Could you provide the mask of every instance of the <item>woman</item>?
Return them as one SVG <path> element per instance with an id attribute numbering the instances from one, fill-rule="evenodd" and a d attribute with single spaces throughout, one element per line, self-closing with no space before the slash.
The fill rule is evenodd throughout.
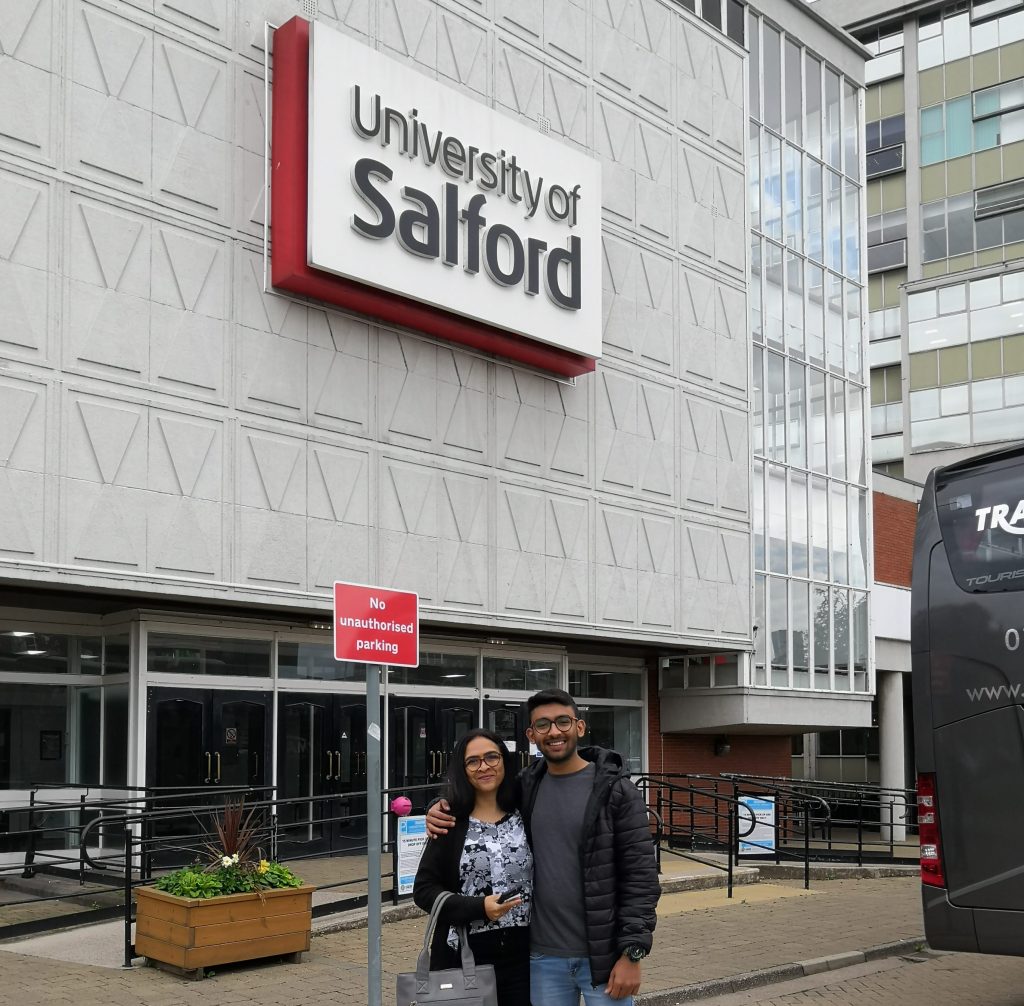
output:
<path id="1" fill-rule="evenodd" d="M 443 905 L 431 946 L 431 970 L 460 967 L 456 926 L 467 926 L 470 947 L 478 964 L 493 964 L 496 975 L 499 1006 L 529 1006 L 529 932 L 533 863 L 518 805 L 518 785 L 512 756 L 498 736 L 485 729 L 471 730 L 456 745 L 448 768 L 446 795 L 457 823 L 445 836 L 426 844 L 413 888 L 415 904 L 427 912 L 442 891 L 455 892 Z"/>

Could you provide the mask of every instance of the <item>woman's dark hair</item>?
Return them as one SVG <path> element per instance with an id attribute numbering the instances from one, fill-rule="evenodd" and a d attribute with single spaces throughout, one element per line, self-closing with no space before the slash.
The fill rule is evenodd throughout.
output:
<path id="1" fill-rule="evenodd" d="M 518 808 L 518 788 L 515 761 L 502 739 L 490 730 L 477 727 L 461 737 L 454 747 L 447 771 L 445 796 L 449 803 L 453 816 L 463 818 L 469 815 L 476 803 L 476 792 L 469 780 L 465 766 L 466 752 L 469 742 L 475 739 L 482 738 L 493 743 L 501 754 L 504 767 L 504 776 L 496 795 L 498 806 L 503 810 L 510 813 Z"/>

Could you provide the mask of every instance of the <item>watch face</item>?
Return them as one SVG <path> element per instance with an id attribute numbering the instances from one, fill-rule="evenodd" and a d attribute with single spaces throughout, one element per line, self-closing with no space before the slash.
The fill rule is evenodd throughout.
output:
<path id="1" fill-rule="evenodd" d="M 646 955 L 646 951 L 641 947 L 631 947 L 627 949 L 626 953 L 629 959 L 634 962 L 637 962 L 643 959 Z"/>

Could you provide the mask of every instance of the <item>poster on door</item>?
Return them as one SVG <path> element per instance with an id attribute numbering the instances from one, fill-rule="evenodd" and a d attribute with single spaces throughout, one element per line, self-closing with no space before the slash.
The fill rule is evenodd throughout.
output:
<path id="1" fill-rule="evenodd" d="M 775 834 L 776 812 L 774 797 L 740 796 L 738 802 L 738 854 L 743 855 L 762 855 L 775 852 Z"/>
<path id="2" fill-rule="evenodd" d="M 402 817 L 398 819 L 397 860 L 397 878 L 399 895 L 406 895 L 412 893 L 421 856 L 428 840 L 425 815 Z"/>

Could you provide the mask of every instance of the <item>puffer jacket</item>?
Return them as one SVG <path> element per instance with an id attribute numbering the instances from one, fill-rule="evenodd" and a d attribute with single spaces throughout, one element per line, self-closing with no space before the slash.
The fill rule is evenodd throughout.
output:
<path id="1" fill-rule="evenodd" d="M 651 950 L 660 886 L 646 807 L 638 790 L 629 779 L 619 753 L 598 747 L 579 748 L 580 757 L 597 764 L 594 786 L 586 808 L 580 853 L 591 978 L 598 985 L 606 984 L 614 964 L 628 946 L 639 945 Z M 544 760 L 537 758 L 522 773 L 522 815 L 532 844 L 531 819 L 540 783 L 548 768 Z"/>

